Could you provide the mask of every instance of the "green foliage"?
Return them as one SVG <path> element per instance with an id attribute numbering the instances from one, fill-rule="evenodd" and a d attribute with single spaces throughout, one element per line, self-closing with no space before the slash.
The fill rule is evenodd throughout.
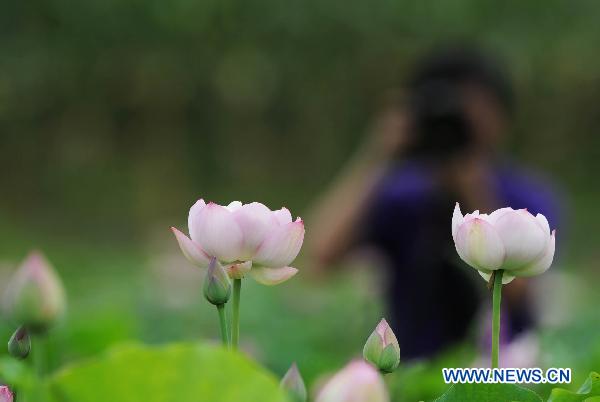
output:
<path id="1" fill-rule="evenodd" d="M 448 385 L 442 381 L 442 368 L 447 367 L 470 367 L 476 356 L 475 350 L 472 345 L 466 344 L 451 349 L 441 355 L 429 360 L 424 360 L 412 361 L 401 363 L 397 371 L 393 374 L 386 377 L 387 382 L 394 400 L 404 401 L 433 400 L 441 395 L 448 389 Z"/>
<path id="2" fill-rule="evenodd" d="M 8 384 L 14 387 L 22 387 L 27 385 L 32 375 L 30 368 L 27 364 L 22 361 L 17 360 L 11 357 L 5 356 L 0 359 L 0 382 L 4 384 Z"/>
<path id="3" fill-rule="evenodd" d="M 31 358 L 26 361 L 5 357 L 0 360 L 0 383 L 9 385 L 16 394 L 18 402 L 48 402 L 47 397 L 48 393 L 44 383 L 38 379 L 32 366 L 32 360 Z"/>
<path id="4" fill-rule="evenodd" d="M 542 402 L 542 398 L 532 391 L 517 385 L 511 384 L 453 384 L 441 397 L 435 400 L 435 402 L 529 402 Z"/>
<path id="5" fill-rule="evenodd" d="M 546 352 L 542 367 L 570 367 L 572 371 L 572 380 L 574 384 L 581 384 L 590 378 L 586 374 L 600 369 L 600 342 L 598 336 L 600 332 L 600 317 L 597 311 L 597 301 L 591 301 L 584 306 L 571 311 L 573 315 L 567 325 L 563 325 L 558 328 L 547 329 L 542 332 L 542 349 Z M 548 384 L 539 387 L 545 390 L 540 394 L 549 394 L 554 386 Z"/>
<path id="6" fill-rule="evenodd" d="M 192 344 L 172 344 L 160 347 L 152 347 L 137 345 L 125 345 L 117 347 L 104 356 L 71 366 L 58 372 L 49 382 L 50 395 L 58 401 L 97 402 L 161 402 L 167 401 L 188 402 L 237 402 L 242 401 L 283 402 L 288 401 L 274 377 L 243 356 L 216 346 Z"/>
<path id="7" fill-rule="evenodd" d="M 535 2 L 458 0 L 450 2 L 382 1 L 375 8 L 360 0 L 311 0 L 290 3 L 273 0 L 238 2 L 176 0 L 172 1 L 92 0 L 77 4 L 61 0 L 50 0 L 26 5 L 21 2 L 4 3 L 0 16 L 2 55 L 0 71 L 0 158 L 12 173 L 0 176 L 0 188 L 8 189 L 0 199 L 0 210 L 30 233 L 42 230 L 54 236 L 91 240 L 139 241 L 156 222 L 172 222 L 199 195 L 218 200 L 258 198 L 278 207 L 283 201 L 294 211 L 307 205 L 333 176 L 367 130 L 387 89 L 401 85 L 417 57 L 438 41 L 466 38 L 499 50 L 509 61 L 518 89 L 516 149 L 532 164 L 543 166 L 577 188 L 578 205 L 594 213 L 593 189 L 589 184 L 598 162 L 592 151 L 597 148 L 595 105 L 599 103 L 597 71 L 600 3 L 593 1 L 570 2 L 548 0 L 541 6 Z M 599 215 L 580 214 L 580 223 L 571 227 L 581 234 L 593 233 Z M 598 241 L 585 235 L 580 238 L 590 251 Z"/>
<path id="8" fill-rule="evenodd" d="M 547 402 L 582 402 L 588 400 L 593 397 L 600 397 L 600 375 L 596 372 L 592 372 L 586 381 L 576 393 L 565 389 L 559 388 L 553 389 Z"/>

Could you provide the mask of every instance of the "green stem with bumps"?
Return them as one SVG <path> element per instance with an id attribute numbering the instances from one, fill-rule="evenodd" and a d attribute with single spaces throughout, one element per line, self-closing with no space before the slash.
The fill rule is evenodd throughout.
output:
<path id="1" fill-rule="evenodd" d="M 499 367 L 499 349 L 500 327 L 500 316 L 501 298 L 502 282 L 503 270 L 498 270 L 494 272 L 493 285 L 493 307 L 492 330 L 492 340 L 491 363 L 492 369 Z"/>
<path id="2" fill-rule="evenodd" d="M 228 331 L 227 324 L 225 309 L 225 305 L 221 304 L 216 306 L 218 311 L 220 326 L 221 337 L 223 346 L 228 347 L 229 345 L 229 335 Z"/>
<path id="3" fill-rule="evenodd" d="M 239 342 L 239 325 L 240 307 L 241 287 L 242 279 L 234 279 L 233 283 L 234 289 L 233 287 L 232 324 L 232 333 L 231 337 L 232 341 L 232 348 L 237 350 Z"/>

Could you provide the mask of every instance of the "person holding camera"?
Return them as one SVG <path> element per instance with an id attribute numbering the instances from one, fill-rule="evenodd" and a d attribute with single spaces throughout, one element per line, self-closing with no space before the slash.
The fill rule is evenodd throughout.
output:
<path id="1" fill-rule="evenodd" d="M 534 214 L 542 213 L 549 219 L 551 227 L 557 227 L 558 202 L 551 185 L 504 158 L 500 152 L 510 126 L 514 103 L 510 81 L 499 63 L 475 49 L 453 47 L 435 51 L 420 63 L 403 94 L 391 93 L 365 143 L 337 180 L 317 204 L 312 217 L 310 248 L 320 268 L 335 266 L 349 250 L 368 245 L 384 258 L 386 275 L 385 292 L 389 321 L 402 347 L 403 360 L 430 356 L 467 337 L 483 301 L 479 276 L 457 259 L 450 231 L 452 212 L 457 201 L 464 210 L 477 210 L 485 214 L 501 207 L 526 208 Z M 535 324 L 530 313 L 529 293 L 525 282 L 516 280 L 505 288 L 506 326 L 505 341 Z"/>

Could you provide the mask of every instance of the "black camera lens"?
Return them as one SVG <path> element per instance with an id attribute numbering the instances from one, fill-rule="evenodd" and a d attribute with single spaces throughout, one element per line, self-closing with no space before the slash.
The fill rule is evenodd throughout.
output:
<path id="1" fill-rule="evenodd" d="M 414 120 L 414 127 L 417 138 L 417 151 L 434 156 L 440 156 L 448 154 L 453 154 L 463 149 L 472 141 L 472 130 L 465 110 L 463 98 L 460 89 L 453 85 L 443 82 L 431 82 L 416 88 L 413 94 L 412 105 Z"/>

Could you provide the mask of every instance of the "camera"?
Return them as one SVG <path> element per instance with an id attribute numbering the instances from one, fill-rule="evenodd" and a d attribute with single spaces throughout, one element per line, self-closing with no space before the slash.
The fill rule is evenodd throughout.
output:
<path id="1" fill-rule="evenodd" d="M 440 157 L 452 155 L 467 147 L 473 139 L 473 129 L 466 112 L 463 93 L 458 85 L 440 80 L 424 83 L 414 89 L 410 100 L 415 138 L 415 152 L 424 156 Z"/>

